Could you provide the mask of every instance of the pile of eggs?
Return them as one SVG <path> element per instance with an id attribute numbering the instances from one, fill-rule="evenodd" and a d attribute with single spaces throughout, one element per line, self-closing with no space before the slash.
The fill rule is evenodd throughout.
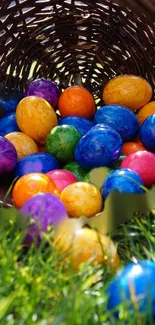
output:
<path id="1" fill-rule="evenodd" d="M 58 225 L 66 218 L 78 218 L 82 216 L 90 219 L 102 211 L 106 199 L 113 190 L 130 193 L 144 193 L 144 187 L 150 188 L 155 182 L 155 102 L 151 101 L 153 93 L 151 86 L 147 81 L 140 77 L 132 75 L 122 75 L 109 81 L 103 90 L 102 98 L 104 105 L 97 110 L 93 96 L 88 90 L 81 86 L 75 85 L 61 91 L 57 83 L 44 79 L 37 79 L 30 83 L 23 96 L 18 102 L 15 111 L 6 111 L 6 115 L 0 119 L 0 176 L 11 172 L 15 181 L 12 192 L 12 199 L 15 207 L 19 209 L 24 218 L 32 217 L 34 224 L 30 226 L 29 239 L 42 231 L 47 231 L 49 226 Z M 93 229 L 83 228 L 71 234 L 65 234 L 61 231 L 55 241 L 55 245 L 64 253 L 69 249 L 69 243 L 73 243 L 74 251 L 70 252 L 71 260 L 74 256 L 76 268 L 83 261 L 95 256 L 94 261 L 112 263 L 114 268 L 119 265 L 119 260 L 115 246 L 109 237 L 100 234 L 105 253 L 103 257 L 103 250 L 97 243 L 97 234 Z M 101 187 L 97 185 L 95 181 L 91 180 L 90 173 L 102 167 L 103 174 Z M 66 243 L 62 245 L 62 238 L 66 238 Z M 80 252 L 80 258 L 75 252 Z M 89 248 L 83 249 L 88 244 Z"/>

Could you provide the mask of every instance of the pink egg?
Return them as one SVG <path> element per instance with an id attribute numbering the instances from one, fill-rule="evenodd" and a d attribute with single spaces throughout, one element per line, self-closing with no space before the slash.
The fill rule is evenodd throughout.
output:
<path id="1" fill-rule="evenodd" d="M 120 167 L 123 168 L 128 168 L 138 173 L 141 178 L 143 181 L 145 186 L 148 187 L 153 186 L 151 185 L 155 184 L 155 154 L 152 153 L 147 151 L 138 151 L 127 156 L 123 161 Z"/>
<path id="2" fill-rule="evenodd" d="M 77 182 L 77 178 L 70 172 L 66 170 L 61 170 L 62 169 L 58 170 L 53 170 L 47 173 L 48 176 L 53 180 L 60 192 L 62 192 L 64 189 L 65 188 L 70 185 L 76 182 Z"/>

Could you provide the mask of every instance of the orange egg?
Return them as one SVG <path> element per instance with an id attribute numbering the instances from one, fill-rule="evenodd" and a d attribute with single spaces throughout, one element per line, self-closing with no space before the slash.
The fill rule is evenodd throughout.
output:
<path id="1" fill-rule="evenodd" d="M 18 160 L 20 160 L 25 157 L 31 154 L 35 153 L 39 151 L 37 144 L 35 143 L 33 139 L 32 139 L 27 135 L 21 132 L 12 132 L 8 134 L 4 137 L 6 138 L 13 144 L 17 152 L 18 156 Z"/>
<path id="2" fill-rule="evenodd" d="M 103 99 L 106 104 L 116 104 L 124 106 L 134 111 L 135 110 L 139 109 L 145 105 L 151 100 L 152 94 L 152 89 L 150 84 L 144 79 L 138 76 L 130 75 L 124 75 L 116 77 L 108 82 L 103 91 Z"/>
<path id="3" fill-rule="evenodd" d="M 17 208 L 21 208 L 26 201 L 31 197 L 39 193 L 50 193 L 59 196 L 59 192 L 55 184 L 47 175 L 40 173 L 31 173 L 25 175 L 18 179 L 13 188 L 12 195 L 12 197 L 14 204 Z"/>
<path id="4" fill-rule="evenodd" d="M 63 202 L 67 210 L 69 216 L 72 217 L 78 218 L 79 217 L 84 216 L 88 218 L 92 217 L 96 214 L 100 212 L 101 212 L 103 205 L 102 195 L 101 194 L 97 187 L 91 184 L 84 182 L 78 182 L 72 184 L 68 186 L 62 191 L 61 195 L 61 199 Z"/>
<path id="5" fill-rule="evenodd" d="M 84 228 L 76 230 L 74 233 L 70 232 L 64 232 L 63 227 L 56 233 L 56 237 L 54 243 L 55 247 L 59 250 L 61 254 L 64 254 L 65 258 L 72 263 L 73 269 L 78 269 L 81 263 L 90 261 L 88 263 L 94 264 L 98 263 L 99 264 L 105 263 L 110 269 L 114 271 L 118 269 L 119 265 L 119 258 L 116 247 L 113 242 L 110 238 L 104 235 L 99 233 L 92 229 Z"/>
<path id="6" fill-rule="evenodd" d="M 28 135 L 29 136 L 35 141 L 40 144 L 44 144 L 48 133 L 58 124 L 57 117 L 56 113 L 52 107 L 47 101 L 42 98 L 35 96 L 30 96 L 22 99 L 18 105 L 16 111 L 16 117 L 17 123 L 21 131 Z"/>
<path id="7" fill-rule="evenodd" d="M 155 114 L 155 101 L 153 101 L 149 103 L 140 109 L 137 115 L 138 120 L 140 125 L 146 120 L 144 119 L 147 119 L 150 115 Z"/>
<path id="8" fill-rule="evenodd" d="M 127 142 L 123 144 L 122 149 L 122 154 L 124 155 L 128 155 L 134 152 L 146 150 L 140 142 L 140 141 L 138 142 Z"/>
<path id="9" fill-rule="evenodd" d="M 86 118 L 90 119 L 94 116 L 95 110 L 95 102 L 93 97 L 91 93 L 86 89 L 81 86 L 72 86 L 68 88 L 61 94 L 61 95 L 59 99 L 58 106 L 61 117 L 73 116 L 77 116 Z"/>

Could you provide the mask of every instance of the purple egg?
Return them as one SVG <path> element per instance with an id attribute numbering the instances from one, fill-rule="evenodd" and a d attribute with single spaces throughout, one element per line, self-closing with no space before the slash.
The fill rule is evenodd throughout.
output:
<path id="1" fill-rule="evenodd" d="M 38 229 L 45 232 L 48 230 L 48 226 L 56 225 L 60 223 L 67 215 L 67 212 L 65 207 L 62 201 L 56 196 L 52 194 L 46 193 L 40 193 L 28 199 L 20 210 L 21 213 L 24 217 L 33 219 L 34 220 L 37 227 L 36 228 L 36 234 L 38 233 Z M 35 232 L 35 231 L 33 226 L 33 237 Z"/>
<path id="2" fill-rule="evenodd" d="M 0 137 L 0 176 L 4 175 L 3 174 L 12 172 L 16 166 L 18 161 L 17 153 L 15 148 L 11 142 L 5 138 L 1 136 Z"/>
<path id="3" fill-rule="evenodd" d="M 61 92 L 60 89 L 56 83 L 52 81 L 42 78 L 41 79 L 37 79 L 31 82 L 29 86 L 27 88 L 25 92 L 25 97 L 30 96 L 37 96 L 43 98 L 50 103 L 53 108 L 56 109 Z"/>

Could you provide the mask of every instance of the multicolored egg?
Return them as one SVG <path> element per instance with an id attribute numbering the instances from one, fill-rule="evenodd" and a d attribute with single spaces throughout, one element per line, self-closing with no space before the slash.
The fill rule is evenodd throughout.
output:
<path id="1" fill-rule="evenodd" d="M 12 143 L 5 138 L 1 136 L 0 137 L 0 176 L 1 176 L 6 173 L 9 173 L 13 171 L 17 164 L 18 159 L 16 150 Z"/>
<path id="2" fill-rule="evenodd" d="M 122 149 L 122 140 L 119 134 L 115 131 L 109 128 L 109 129 L 104 128 L 102 129 L 93 129 L 89 131 L 86 135 L 81 138 L 75 150 L 75 160 L 84 168 L 88 169 L 92 169 L 97 167 L 108 166 L 112 165 L 119 157 L 121 153 Z"/>
<path id="3" fill-rule="evenodd" d="M 70 117 L 66 117 L 59 120 L 58 124 L 61 125 L 71 125 L 77 129 L 81 136 L 85 135 L 94 125 L 92 122 L 85 118 L 73 116 L 68 116 Z"/>
<path id="4" fill-rule="evenodd" d="M 31 173 L 21 177 L 15 184 L 13 188 L 12 195 L 13 202 L 16 207 L 18 208 L 22 208 L 26 201 L 35 195 L 41 193 L 50 193 L 55 195 L 59 197 L 61 195 L 60 194 L 55 184 L 47 175 L 40 173 Z"/>
<path id="5" fill-rule="evenodd" d="M 46 173 L 52 170 L 61 168 L 60 167 L 60 165 L 56 158 L 51 155 L 47 153 L 41 152 L 43 153 L 40 152 L 33 154 L 27 156 L 19 161 L 16 167 L 15 172 L 15 177 L 20 177 L 26 174 L 35 172 L 40 173 Z"/>
<path id="6" fill-rule="evenodd" d="M 148 103 L 151 99 L 153 93 L 152 88 L 148 81 L 144 79 L 139 76 L 131 75 L 121 75 L 110 80 L 103 90 L 103 99 L 105 103 L 109 105 L 114 104 L 121 105 L 126 107 L 134 111 L 141 108 Z"/>
<path id="7" fill-rule="evenodd" d="M 92 217 L 98 213 L 101 212 L 103 206 L 103 202 L 101 194 L 97 187 L 91 184 L 84 182 L 78 182 L 73 184 L 72 184 L 67 187 L 62 191 L 61 195 L 61 199 L 63 202 L 67 210 L 69 216 L 72 217 L 78 218 L 82 216 L 84 216 L 88 218 Z"/>
<path id="8" fill-rule="evenodd" d="M 91 120 L 93 117 L 95 113 L 95 102 L 93 97 L 91 93 L 86 89 L 84 87 L 75 85 L 68 88 L 62 93 L 59 99 L 58 105 L 59 111 L 61 115 L 62 118 L 70 116 L 77 116 L 86 118 Z"/>
<path id="9" fill-rule="evenodd" d="M 58 123 L 56 114 L 54 110 L 50 104 L 45 100 L 42 98 L 34 96 L 30 96 L 22 99 L 18 105 L 16 111 L 16 117 L 17 123 L 21 131 L 29 136 L 36 142 L 40 144 L 44 144 L 47 136 L 51 129 L 55 127 Z"/>
<path id="10" fill-rule="evenodd" d="M 121 168 L 128 168 L 134 171 L 139 175 L 143 182 L 146 187 L 149 187 L 155 184 L 155 154 L 152 153 L 147 151 L 138 151 L 138 152 L 130 154 L 124 159 L 121 165 Z"/>
<path id="11" fill-rule="evenodd" d="M 16 121 L 16 117 L 15 113 L 9 113 L 9 114 L 0 119 L 0 136 L 4 136 L 9 133 L 13 132 L 17 132 L 20 131 Z"/>
<path id="12" fill-rule="evenodd" d="M 105 105 L 100 108 L 100 109 L 96 111 L 95 116 L 96 122 L 99 124 L 103 123 L 108 126 L 112 128 L 114 130 L 119 133 L 122 138 L 123 141 L 129 141 L 133 139 L 138 135 L 139 129 L 139 125 L 138 120 L 135 114 L 129 109 L 125 107 L 117 105 Z"/>
<path id="13" fill-rule="evenodd" d="M 155 273 L 155 263 L 151 261 L 145 260 L 139 262 L 135 264 L 131 263 L 127 265 L 121 270 L 117 274 L 114 279 L 110 283 L 108 288 L 106 291 L 106 295 L 108 299 L 107 309 L 110 313 L 117 318 L 122 315 L 122 310 L 123 304 L 127 315 L 127 320 L 135 314 L 135 305 L 136 307 L 136 313 L 137 315 L 145 311 L 145 316 L 147 316 L 147 320 L 149 319 L 155 320 L 155 289 L 154 285 Z"/>
<path id="14" fill-rule="evenodd" d="M 33 139 L 32 139 L 27 135 L 21 132 L 13 132 L 8 134 L 4 137 L 7 139 L 13 144 L 17 152 L 18 158 L 18 160 L 20 160 L 25 157 L 31 154 L 35 153 L 39 151 L 39 149 L 37 145 L 34 141 Z"/>
<path id="15" fill-rule="evenodd" d="M 140 140 L 142 144 L 146 149 L 150 151 L 155 152 L 155 114 L 154 114 L 152 115 L 151 115 L 145 120 L 141 126 L 140 131 Z"/>
<path id="16" fill-rule="evenodd" d="M 41 79 L 37 79 L 31 82 L 27 88 L 25 92 L 25 97 L 30 96 L 35 96 L 40 97 L 44 99 L 55 109 L 57 106 L 59 98 L 61 93 L 60 89 L 56 83 L 52 81 L 42 78 Z"/>
<path id="17" fill-rule="evenodd" d="M 58 126 L 53 129 L 52 130 L 48 135 L 46 141 L 45 147 L 47 152 L 57 158 L 60 162 L 65 163 L 66 163 L 70 162 L 74 160 L 74 152 L 75 148 L 81 137 L 79 133 L 73 126 L 67 125 L 61 125 L 63 126 Z"/>
<path id="18" fill-rule="evenodd" d="M 139 175 L 135 172 L 129 169 L 125 168 L 120 168 L 122 169 L 117 169 L 110 172 L 108 176 L 106 178 L 103 184 L 102 189 L 102 194 L 104 199 L 106 199 L 111 192 L 115 190 L 126 193 L 142 193 L 144 192 L 143 188 L 142 188 L 144 184 Z"/>
<path id="19" fill-rule="evenodd" d="M 60 169 L 58 170 L 54 170 L 47 173 L 48 176 L 54 181 L 56 185 L 59 190 L 60 193 L 68 186 L 76 182 L 77 182 L 77 180 L 75 176 L 70 172 L 66 170 Z"/>
<path id="20" fill-rule="evenodd" d="M 88 171 L 88 170 L 81 167 L 76 161 L 73 161 L 69 163 L 64 166 L 63 169 L 70 171 L 77 179 L 79 181 L 83 181 L 85 176 L 87 175 Z"/>

